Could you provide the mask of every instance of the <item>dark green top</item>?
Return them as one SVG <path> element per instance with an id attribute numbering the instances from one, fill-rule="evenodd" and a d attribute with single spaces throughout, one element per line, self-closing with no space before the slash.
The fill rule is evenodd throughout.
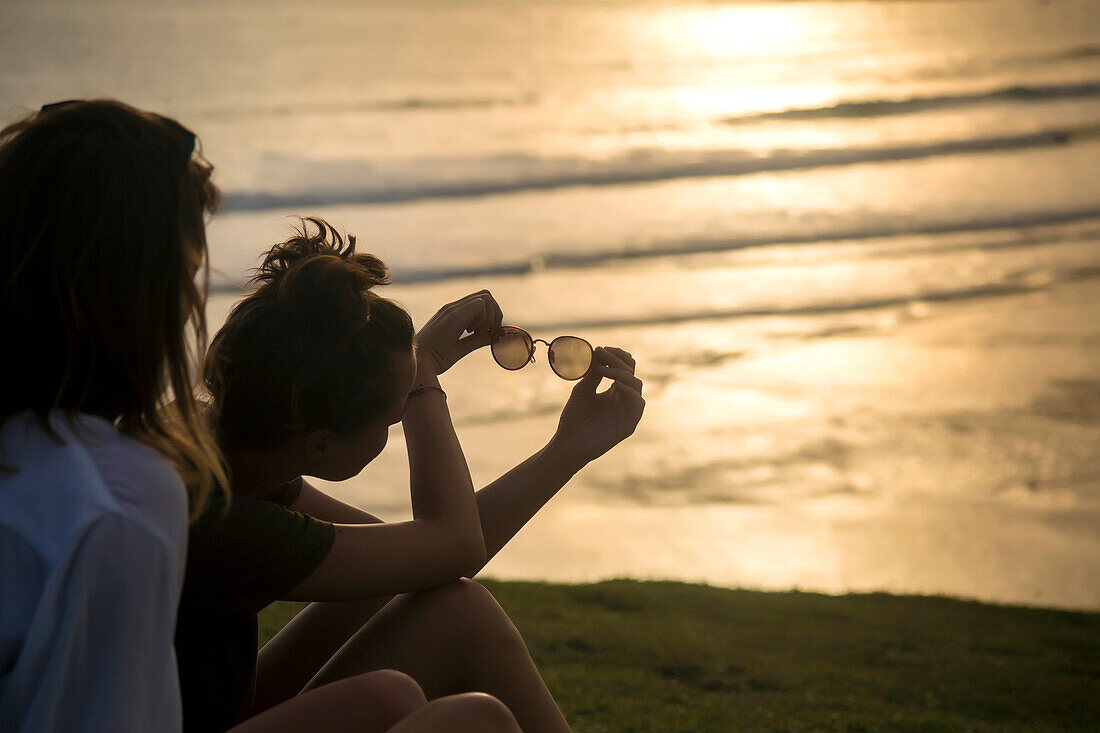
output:
<path id="1" fill-rule="evenodd" d="M 227 513 L 225 498 L 219 494 L 190 528 L 186 574 L 179 609 L 175 641 L 183 705 L 184 730 L 190 733 L 224 731 L 250 716 L 255 691 L 258 612 L 299 584 L 318 567 L 330 551 L 336 534 L 332 524 L 288 509 L 302 490 L 299 478 L 260 498 L 233 496 Z"/>

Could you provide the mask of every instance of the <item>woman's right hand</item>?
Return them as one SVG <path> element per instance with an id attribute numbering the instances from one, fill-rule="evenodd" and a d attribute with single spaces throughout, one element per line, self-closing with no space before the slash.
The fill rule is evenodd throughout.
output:
<path id="1" fill-rule="evenodd" d="M 436 375 L 442 374 L 462 358 L 477 349 L 491 343 L 492 335 L 502 322 L 502 312 L 498 304 L 488 290 L 481 290 L 442 307 L 416 334 L 418 369 L 429 369 Z M 466 337 L 461 337 L 464 332 L 470 332 Z"/>
<path id="2" fill-rule="evenodd" d="M 558 428 L 552 441 L 571 466 L 582 466 L 600 456 L 634 433 L 644 410 L 645 402 L 642 396 L 643 383 L 635 374 L 635 361 L 630 353 L 616 347 L 598 347 L 595 351 L 591 368 L 575 385 L 561 415 Z M 604 378 L 614 383 L 601 394 L 595 391 Z"/>

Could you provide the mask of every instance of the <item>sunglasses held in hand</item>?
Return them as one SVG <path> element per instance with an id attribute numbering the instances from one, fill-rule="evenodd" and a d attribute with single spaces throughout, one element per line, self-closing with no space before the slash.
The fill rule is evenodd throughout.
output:
<path id="1" fill-rule="evenodd" d="M 539 342 L 548 345 L 548 355 L 550 366 L 557 375 L 563 379 L 572 381 L 580 379 L 588 372 L 593 360 L 593 348 L 586 340 L 573 336 L 558 336 L 550 342 L 540 339 L 534 339 L 524 330 L 511 326 L 502 326 L 494 334 L 491 345 L 492 354 L 496 362 L 502 367 L 509 370 L 517 370 L 534 361 L 534 343 Z"/>

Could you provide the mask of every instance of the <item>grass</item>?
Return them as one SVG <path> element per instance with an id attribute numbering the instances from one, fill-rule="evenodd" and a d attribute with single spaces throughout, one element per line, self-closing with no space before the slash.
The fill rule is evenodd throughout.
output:
<path id="1" fill-rule="evenodd" d="M 992 731 L 1100 730 L 1100 614 L 991 605 L 944 598 L 869 594 L 838 597 L 798 592 L 766 593 L 677 583 L 618 580 L 588 585 L 484 581 L 521 630 L 546 681 L 577 733 L 767 730 L 930 731 L 951 730 Z M 260 617 L 261 643 L 284 625 L 303 604 L 279 603 L 265 610 Z"/>

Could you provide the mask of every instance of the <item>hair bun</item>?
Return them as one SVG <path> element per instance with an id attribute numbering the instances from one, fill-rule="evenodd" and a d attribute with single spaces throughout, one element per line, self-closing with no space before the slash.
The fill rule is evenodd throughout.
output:
<path id="1" fill-rule="evenodd" d="M 365 322 L 369 318 L 371 298 L 366 296 L 372 287 L 390 283 L 389 271 L 383 262 L 371 254 L 355 252 L 355 235 L 344 237 L 322 218 L 310 217 L 301 220 L 295 235 L 269 249 L 252 280 L 263 288 L 272 288 L 277 301 L 281 302 L 296 319 L 302 319 L 312 327 L 323 332 L 345 329 L 349 321 Z M 310 234 L 309 223 L 316 227 L 316 233 Z"/>
<path id="2" fill-rule="evenodd" d="M 356 237 L 349 234 L 346 239 L 328 222 L 318 217 L 300 218 L 300 226 L 295 231 L 295 235 L 283 242 L 272 247 L 266 254 L 252 282 L 272 282 L 285 274 L 297 264 L 316 256 L 331 256 L 352 261 L 370 283 L 370 286 L 389 283 L 389 273 L 384 263 L 373 255 L 355 253 Z M 314 235 L 309 233 L 309 223 L 318 229 Z"/>

